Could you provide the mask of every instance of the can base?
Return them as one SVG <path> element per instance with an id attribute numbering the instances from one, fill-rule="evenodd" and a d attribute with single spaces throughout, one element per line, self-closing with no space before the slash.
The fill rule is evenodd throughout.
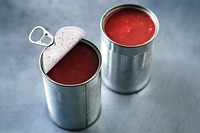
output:
<path id="1" fill-rule="evenodd" d="M 99 119 L 101 112 L 101 106 L 98 114 L 98 115 L 95 120 L 91 123 L 84 127 L 78 128 L 67 128 L 61 125 L 60 125 L 53 120 L 55 119 L 52 118 L 50 113 L 48 109 L 48 113 L 49 117 L 54 124 L 60 128 L 65 130 L 72 131 L 78 131 L 83 130 L 91 126 Z"/>
<path id="2" fill-rule="evenodd" d="M 104 82 L 102 82 L 108 90 L 109 90 L 115 93 L 123 95 L 130 95 L 139 93 L 141 91 L 147 86 L 151 79 L 151 77 L 149 77 L 149 78 L 145 84 L 144 85 L 144 86 L 139 89 L 136 90 L 131 92 L 121 92 L 117 91 L 113 88 L 109 87 L 103 79 L 102 81 Z"/>

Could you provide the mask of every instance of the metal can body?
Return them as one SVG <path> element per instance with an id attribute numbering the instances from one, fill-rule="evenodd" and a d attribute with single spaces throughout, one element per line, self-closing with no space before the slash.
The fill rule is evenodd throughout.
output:
<path id="1" fill-rule="evenodd" d="M 51 79 L 44 73 L 43 68 L 42 58 L 42 54 L 41 54 L 39 62 L 40 62 L 40 68 L 42 72 L 43 76 L 43 80 L 46 98 L 49 114 L 54 123 L 60 127 L 65 129 L 72 130 L 77 130 L 85 128 L 94 123 L 100 114 L 101 102 L 101 80 L 100 76 L 101 60 L 101 56 L 99 50 L 90 42 L 86 40 L 82 39 L 81 41 L 88 45 L 92 47 L 95 52 L 97 53 L 99 60 L 99 65 L 95 74 L 87 81 L 83 83 L 75 85 L 68 85 L 60 84 L 56 82 Z"/>
<path id="2" fill-rule="evenodd" d="M 145 86 L 148 82 L 150 78 L 150 67 L 153 49 L 153 41 L 156 36 L 158 32 L 159 27 L 159 23 L 157 18 L 150 10 L 143 7 L 137 5 L 127 4 L 125 5 L 120 5 L 112 8 L 105 13 L 102 18 L 100 23 L 101 31 L 101 49 L 103 62 L 102 65 L 102 79 L 106 86 L 110 89 L 116 92 L 121 93 L 133 93 L 138 91 L 145 87 Z M 108 38 L 104 30 L 104 23 L 107 17 L 114 12 L 118 10 L 125 8 L 133 8 L 141 10 L 145 12 L 150 15 L 150 16 L 154 22 L 156 27 L 155 30 L 156 30 L 154 35 L 149 41 L 144 44 L 137 46 L 124 46 L 117 43 Z"/>

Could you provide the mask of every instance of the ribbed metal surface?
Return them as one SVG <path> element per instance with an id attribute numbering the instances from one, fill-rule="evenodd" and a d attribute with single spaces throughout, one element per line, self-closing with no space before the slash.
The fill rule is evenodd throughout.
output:
<path id="1" fill-rule="evenodd" d="M 101 63 L 101 57 L 100 53 L 96 47 L 92 44 L 85 40 L 81 40 L 85 43 L 89 45 L 94 48 L 95 52 L 96 51 L 99 58 L 99 66 L 97 71 L 93 77 L 88 81 L 84 83 L 76 85 L 65 85 L 57 83 L 49 78 L 46 74 L 44 74 L 42 67 L 42 55 L 41 53 L 40 62 L 40 67 L 43 74 L 43 80 L 45 91 L 46 98 L 49 114 L 54 123 L 63 128 L 71 130 L 77 130 L 88 127 L 90 125 L 97 119 L 100 113 L 101 103 L 101 77 L 100 73 Z"/>
<path id="2" fill-rule="evenodd" d="M 105 84 L 111 89 L 117 92 L 124 93 L 131 93 L 139 90 L 143 88 L 147 83 L 149 79 L 150 75 L 150 64 L 152 52 L 152 48 L 148 49 L 146 52 L 136 55 L 129 56 L 120 54 L 114 52 L 107 47 L 107 45 L 102 45 L 102 49 L 101 47 L 103 57 L 102 76 L 102 78 Z M 103 41 L 102 44 L 104 44 Z"/>

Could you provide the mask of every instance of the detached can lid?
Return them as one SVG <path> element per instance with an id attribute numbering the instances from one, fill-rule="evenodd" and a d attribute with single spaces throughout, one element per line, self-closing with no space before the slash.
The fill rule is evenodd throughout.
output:
<path id="1" fill-rule="evenodd" d="M 43 68 L 45 73 L 47 73 L 64 57 L 85 35 L 85 31 L 82 29 L 78 27 L 72 26 L 63 27 L 56 32 L 55 38 L 44 28 L 42 26 L 38 26 L 34 28 L 33 29 L 29 35 L 29 39 L 32 43 L 47 47 L 44 51 L 43 54 Z M 32 36 L 35 31 L 39 29 L 43 31 L 42 37 L 39 40 L 35 41 L 32 40 Z M 45 43 L 45 39 L 47 38 L 50 38 L 50 42 L 49 43 Z"/>

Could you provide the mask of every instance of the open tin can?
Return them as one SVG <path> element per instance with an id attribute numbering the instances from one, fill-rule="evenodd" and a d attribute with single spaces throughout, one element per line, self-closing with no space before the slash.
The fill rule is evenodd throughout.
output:
<path id="1" fill-rule="evenodd" d="M 105 12 L 105 13 L 102 17 L 100 22 L 101 34 L 101 50 L 103 62 L 102 65 L 102 79 L 105 85 L 110 89 L 116 92 L 121 93 L 127 94 L 137 92 L 146 86 L 150 79 L 150 66 L 152 58 L 153 45 L 153 41 L 155 38 L 158 32 L 159 28 L 159 23 L 157 18 L 153 12 L 148 9 L 138 5 L 128 4 L 124 4 L 126 5 L 122 5 L 116 6 L 112 8 Z M 150 17 L 153 21 L 155 25 L 155 32 L 151 39 L 146 42 L 143 44 L 136 46 L 125 46 L 113 41 L 109 38 L 105 32 L 104 25 L 105 27 L 105 22 L 108 18 L 109 16 L 122 9 L 128 9 L 126 8 L 132 9 L 136 9 L 144 12 L 150 16 Z"/>
<path id="2" fill-rule="evenodd" d="M 96 53 L 98 57 L 98 60 L 99 64 L 97 69 L 94 75 L 88 80 L 82 83 L 78 84 L 74 84 L 70 85 L 64 84 L 59 83 L 53 80 L 46 74 L 45 73 L 43 69 L 43 53 L 46 48 L 43 50 L 40 56 L 39 61 L 39 66 L 43 76 L 43 80 L 46 98 L 49 115 L 55 124 L 62 128 L 70 130 L 79 130 L 85 128 L 89 126 L 96 121 L 99 115 L 100 115 L 101 103 L 101 80 L 100 76 L 101 62 L 101 56 L 100 52 L 96 46 L 92 43 L 84 39 L 80 41 L 86 45 L 89 45 Z"/>

